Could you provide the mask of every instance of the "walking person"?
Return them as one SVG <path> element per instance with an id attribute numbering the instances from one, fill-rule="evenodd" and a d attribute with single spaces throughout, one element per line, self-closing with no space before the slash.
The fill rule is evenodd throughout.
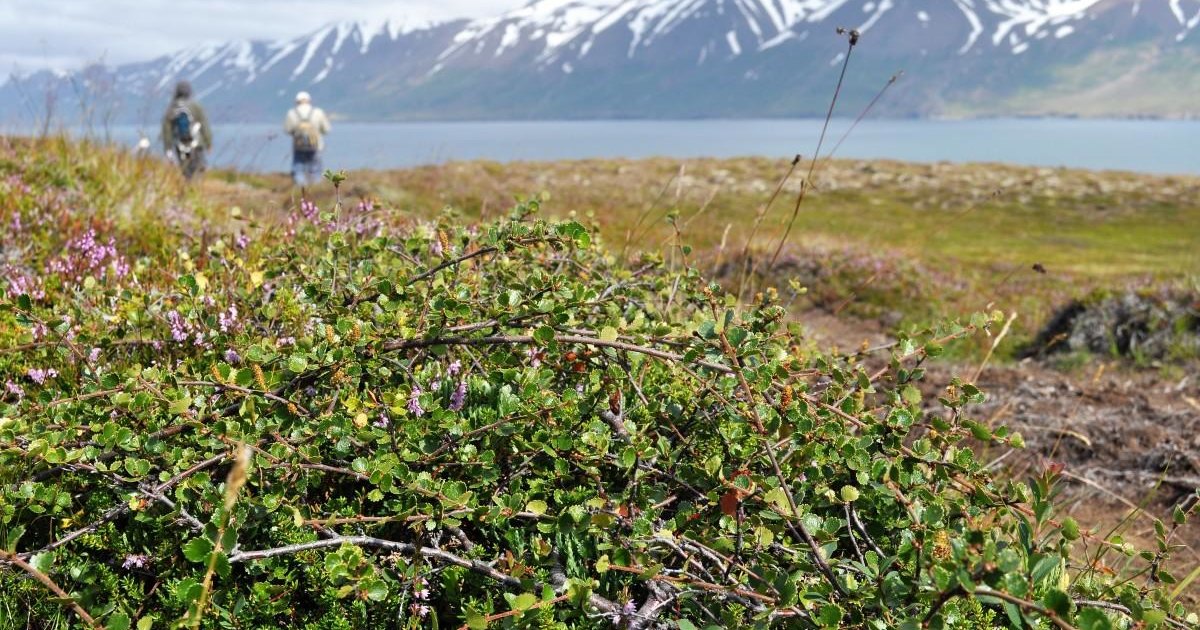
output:
<path id="1" fill-rule="evenodd" d="M 296 95 L 296 106 L 287 112 L 284 123 L 284 130 L 293 138 L 293 153 L 292 176 L 295 185 L 304 188 L 311 186 L 318 180 L 321 174 L 321 163 L 320 154 L 324 148 L 324 135 L 330 131 L 331 126 L 328 118 L 323 110 L 312 105 L 309 93 L 302 91 Z"/>
<path id="2" fill-rule="evenodd" d="M 164 149 L 167 155 L 178 164 L 184 177 L 190 180 L 206 169 L 206 154 L 212 147 L 212 135 L 206 114 L 200 104 L 193 99 L 192 87 L 188 81 L 180 81 L 175 85 L 174 96 L 163 115 L 161 132 Z"/>

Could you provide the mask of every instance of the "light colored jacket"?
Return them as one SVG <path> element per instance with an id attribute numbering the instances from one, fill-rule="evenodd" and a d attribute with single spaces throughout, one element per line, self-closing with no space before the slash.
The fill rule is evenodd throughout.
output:
<path id="1" fill-rule="evenodd" d="M 297 106 L 288 111 L 284 123 L 284 130 L 290 137 L 305 117 L 311 122 L 317 130 L 320 136 L 318 151 L 324 150 L 324 136 L 332 129 L 328 118 L 323 110 L 306 103 Z"/>

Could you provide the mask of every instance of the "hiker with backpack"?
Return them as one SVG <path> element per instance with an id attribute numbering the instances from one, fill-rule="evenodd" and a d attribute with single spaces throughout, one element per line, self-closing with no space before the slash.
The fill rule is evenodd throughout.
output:
<path id="1" fill-rule="evenodd" d="M 204 110 L 192 97 L 192 86 L 186 81 L 179 81 L 175 87 L 174 96 L 163 117 L 162 124 L 162 139 L 166 154 L 177 162 L 185 178 L 189 180 L 206 169 L 206 154 L 212 145 L 212 133 Z"/>
<path id="2" fill-rule="evenodd" d="M 293 154 L 292 177 L 295 185 L 303 188 L 310 186 L 318 180 L 321 174 L 320 152 L 325 148 L 323 136 L 330 131 L 331 125 L 323 110 L 312 105 L 310 95 L 303 91 L 296 95 L 296 106 L 289 110 L 285 118 L 284 131 L 291 136 L 293 141 Z"/>

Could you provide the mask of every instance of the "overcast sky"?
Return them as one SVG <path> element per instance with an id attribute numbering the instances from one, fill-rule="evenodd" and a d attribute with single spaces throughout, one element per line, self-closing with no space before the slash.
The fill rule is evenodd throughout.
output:
<path id="1" fill-rule="evenodd" d="M 14 70 L 27 71 L 45 68 L 68 69 L 102 59 L 112 64 L 142 60 L 202 42 L 244 38 L 274 39 L 301 35 L 331 21 L 354 19 L 438 20 L 459 17 L 482 17 L 524 4 L 524 0 L 0 0 L 0 75 L 7 75 Z"/>

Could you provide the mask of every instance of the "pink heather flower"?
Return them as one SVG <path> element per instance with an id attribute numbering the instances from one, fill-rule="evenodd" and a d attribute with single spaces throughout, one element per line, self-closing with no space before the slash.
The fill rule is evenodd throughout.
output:
<path id="1" fill-rule="evenodd" d="M 39 341 L 45 338 L 48 333 L 48 328 L 44 323 L 38 322 L 33 325 L 31 329 L 31 333 L 35 341 Z"/>
<path id="2" fill-rule="evenodd" d="M 25 394 L 24 389 L 18 384 L 10 380 L 6 380 L 5 385 L 5 391 L 9 394 L 14 395 L 19 400 L 23 398 Z"/>
<path id="3" fill-rule="evenodd" d="M 295 345 L 295 337 L 281 337 L 277 339 L 276 343 L 278 348 L 290 347 Z"/>
<path id="4" fill-rule="evenodd" d="M 87 359 L 88 363 L 95 364 L 99 359 L 101 352 L 101 348 L 97 347 L 93 347 L 90 351 Z"/>
<path id="5" fill-rule="evenodd" d="M 97 242 L 95 229 L 89 229 L 86 233 L 68 241 L 59 257 L 50 260 L 47 264 L 47 272 L 57 274 L 68 280 L 78 283 L 88 276 L 122 278 L 128 271 L 129 267 L 127 262 L 117 251 L 114 239 L 110 238 L 107 243 Z"/>
<path id="6" fill-rule="evenodd" d="M 440 257 L 443 255 L 444 251 L 440 241 L 437 237 L 431 240 L 430 248 L 430 252 L 436 257 Z"/>
<path id="7" fill-rule="evenodd" d="M 413 614 L 420 618 L 424 618 L 431 612 L 431 608 L 427 605 L 423 604 L 414 604 L 409 607 Z"/>
<path id="8" fill-rule="evenodd" d="M 378 419 L 372 424 L 376 427 L 386 429 L 390 425 L 390 421 L 388 416 L 385 412 L 381 412 Z"/>
<path id="9" fill-rule="evenodd" d="M 413 415 L 417 417 L 422 417 L 425 412 L 421 406 L 419 398 L 422 393 L 420 386 L 414 386 L 407 404 L 407 410 Z"/>
<path id="10" fill-rule="evenodd" d="M 48 369 L 32 368 L 27 371 L 27 376 L 37 384 L 42 386 L 48 378 L 54 378 L 58 376 L 58 372 L 52 368 Z"/>
<path id="11" fill-rule="evenodd" d="M 311 222 L 316 222 L 319 216 L 319 210 L 315 203 L 307 199 L 301 199 L 300 210 L 305 219 Z"/>
<path id="12" fill-rule="evenodd" d="M 459 411 L 464 407 L 467 390 L 467 384 L 466 380 L 460 380 L 454 392 L 452 393 L 448 409 L 452 411 Z"/>
<path id="13" fill-rule="evenodd" d="M 218 319 L 220 330 L 224 333 L 229 333 L 237 327 L 238 315 L 236 305 L 231 305 L 227 311 L 219 314 Z"/>
<path id="14" fill-rule="evenodd" d="M 429 588 L 422 588 L 414 591 L 414 598 L 418 600 L 427 600 L 430 594 Z"/>
<path id="15" fill-rule="evenodd" d="M 171 329 L 171 335 L 173 340 L 178 343 L 182 343 L 186 341 L 190 335 L 191 327 L 176 310 L 172 310 L 167 313 L 167 319 Z"/>
<path id="16" fill-rule="evenodd" d="M 542 355 L 536 347 L 530 347 L 526 353 L 529 359 L 531 367 L 536 368 L 540 367 L 542 363 L 541 359 Z"/>
<path id="17" fill-rule="evenodd" d="M 21 270 L 6 264 L 2 269 L 7 286 L 7 295 L 14 300 L 23 294 L 35 300 L 41 300 L 45 298 L 45 293 L 39 280 L 27 274 Z"/>
<path id="18" fill-rule="evenodd" d="M 224 356 L 224 360 L 231 365 L 235 365 L 241 362 L 240 356 L 234 349 L 230 348 L 225 351 Z"/>
<path id="19" fill-rule="evenodd" d="M 461 371 L 462 365 L 460 360 L 455 360 L 448 366 L 447 371 L 448 376 L 457 376 Z"/>
<path id="20" fill-rule="evenodd" d="M 250 238 L 244 233 L 239 233 L 235 238 L 234 244 L 237 249 L 241 250 L 245 250 L 248 246 L 250 242 Z"/>
<path id="21" fill-rule="evenodd" d="M 143 554 L 127 554 L 122 564 L 122 568 L 126 569 L 137 568 L 144 568 L 150 563 L 150 556 Z"/>
<path id="22" fill-rule="evenodd" d="M 623 606 L 620 612 L 611 614 L 611 620 L 614 625 L 618 625 L 622 623 L 623 620 L 631 619 L 637 612 L 637 607 L 635 603 L 631 601 L 627 601 Z"/>

